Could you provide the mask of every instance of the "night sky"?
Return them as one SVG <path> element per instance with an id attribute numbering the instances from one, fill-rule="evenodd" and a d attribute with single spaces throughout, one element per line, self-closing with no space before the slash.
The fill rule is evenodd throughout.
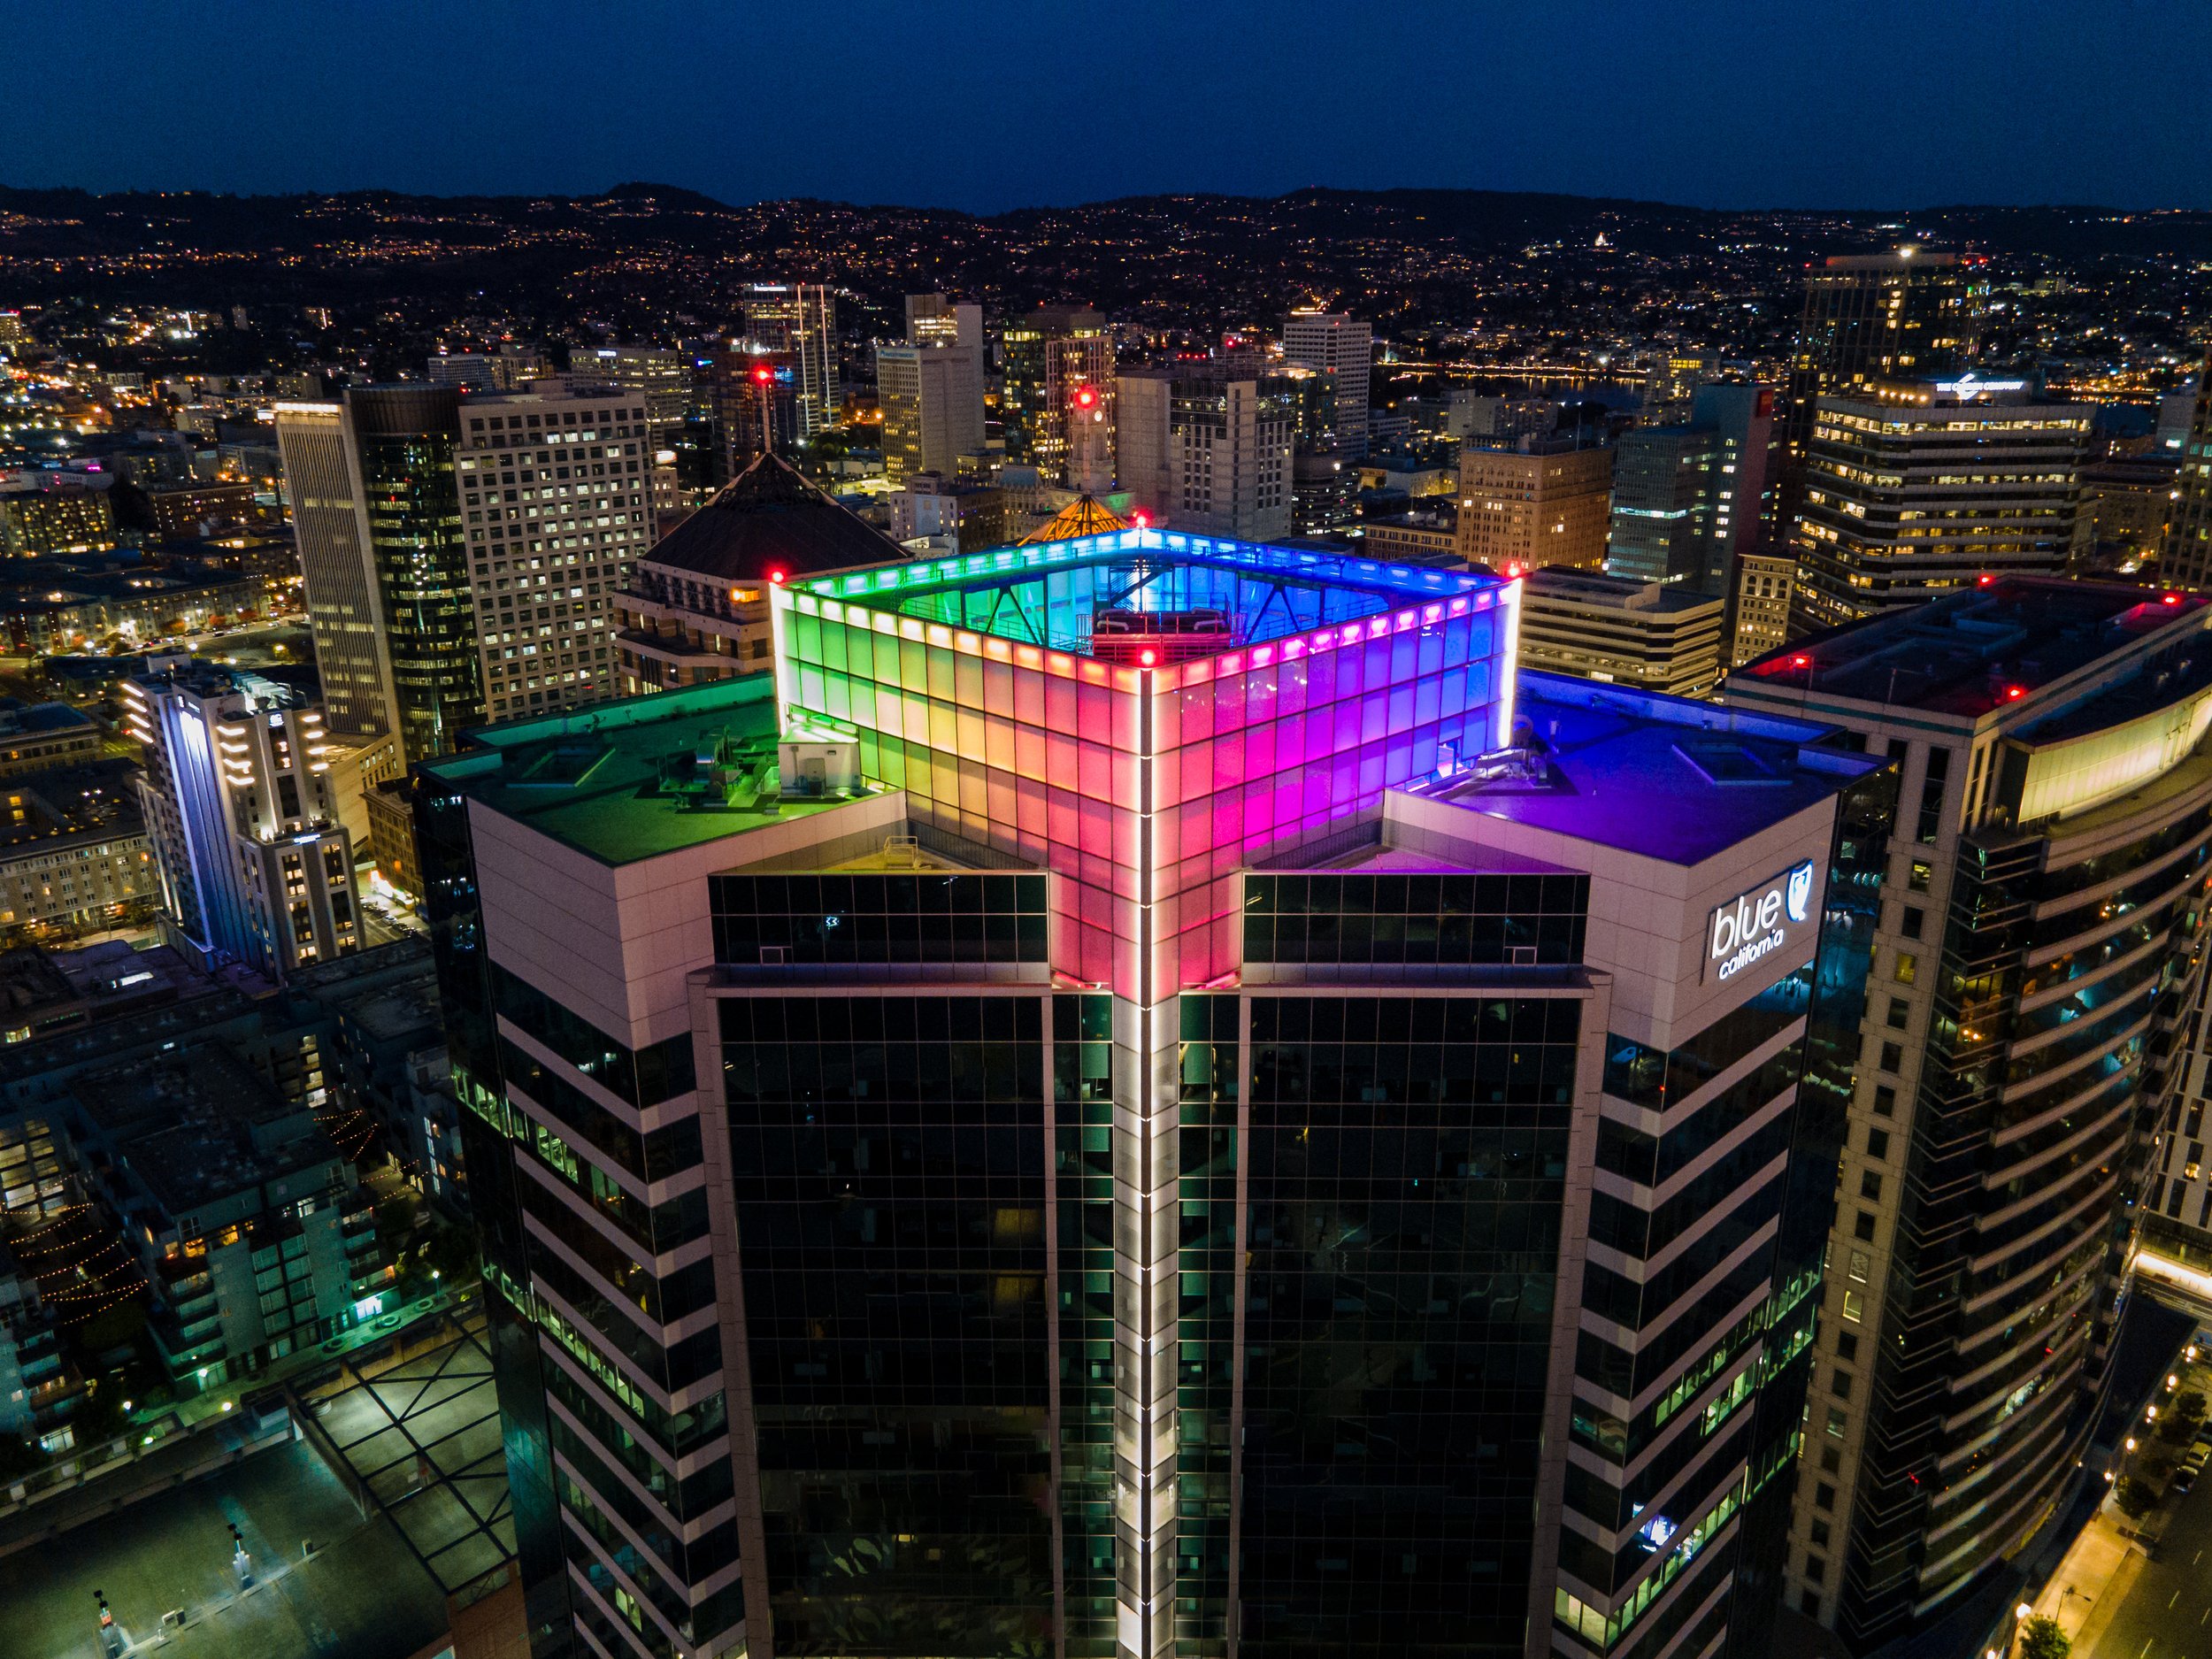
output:
<path id="1" fill-rule="evenodd" d="M 1388 4 L 1294 0 L 907 0 L 907 4 L 641 0 L 127 4 L 0 0 L 0 184 L 272 192 L 379 187 L 430 193 L 588 193 L 629 179 L 675 183 L 734 203 L 791 196 L 990 210 L 1160 192 L 1279 193 L 1307 185 L 1461 187 L 1631 196 L 1710 206 L 1925 206 L 1971 203 L 2212 207 L 2212 8 L 2200 0 L 1411 0 Z"/>

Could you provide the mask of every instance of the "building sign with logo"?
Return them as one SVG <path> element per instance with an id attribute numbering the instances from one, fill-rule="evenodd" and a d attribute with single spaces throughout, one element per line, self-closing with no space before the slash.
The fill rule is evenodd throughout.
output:
<path id="1" fill-rule="evenodd" d="M 1712 910 L 1708 931 L 1704 977 L 1713 982 L 1724 982 L 1789 945 L 1810 922 L 1816 865 L 1809 859 Z"/>

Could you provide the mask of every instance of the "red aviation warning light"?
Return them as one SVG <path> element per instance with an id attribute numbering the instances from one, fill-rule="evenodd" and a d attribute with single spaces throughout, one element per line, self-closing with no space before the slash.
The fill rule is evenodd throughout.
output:
<path id="1" fill-rule="evenodd" d="M 764 386 L 770 383 L 774 378 L 773 370 L 770 366 L 763 365 L 754 370 L 752 377 L 757 383 Z"/>
<path id="2" fill-rule="evenodd" d="M 1084 384 L 1078 387 L 1073 395 L 1073 401 L 1079 409 L 1088 411 L 1095 407 L 1099 401 L 1099 395 L 1095 388 L 1088 384 Z"/>
<path id="3" fill-rule="evenodd" d="M 786 581 L 787 572 L 780 567 L 770 569 L 767 573 L 768 579 L 772 584 L 781 585 Z"/>

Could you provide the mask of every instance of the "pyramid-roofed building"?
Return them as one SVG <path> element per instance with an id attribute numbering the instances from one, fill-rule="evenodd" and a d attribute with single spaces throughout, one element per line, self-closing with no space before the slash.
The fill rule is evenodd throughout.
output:
<path id="1" fill-rule="evenodd" d="M 624 692 L 635 695 L 768 669 L 771 651 L 770 614 L 765 595 L 776 584 L 819 572 L 906 561 L 909 552 L 810 482 L 780 456 L 766 451 L 663 538 L 641 559 L 629 589 L 618 601 L 618 671 Z"/>

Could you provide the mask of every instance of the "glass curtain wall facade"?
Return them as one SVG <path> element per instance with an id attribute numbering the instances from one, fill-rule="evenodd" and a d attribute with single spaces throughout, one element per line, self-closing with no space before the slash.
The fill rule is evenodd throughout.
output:
<path id="1" fill-rule="evenodd" d="M 451 752 L 464 730 L 484 720 L 486 705 L 455 456 L 459 439 L 459 395 L 454 388 L 371 388 L 349 390 L 345 403 L 367 518 L 369 551 L 380 596 L 380 618 L 404 752 L 412 760 Z"/>

